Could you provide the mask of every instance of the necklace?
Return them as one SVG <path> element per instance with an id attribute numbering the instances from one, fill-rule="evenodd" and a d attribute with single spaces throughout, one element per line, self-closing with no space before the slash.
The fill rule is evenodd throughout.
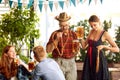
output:
<path id="1" fill-rule="evenodd" d="M 60 50 L 59 51 L 58 47 L 55 43 L 54 38 L 55 34 L 57 34 L 57 32 L 55 32 L 52 37 L 53 43 L 58 52 L 58 53 L 61 57 L 63 54 L 64 49 L 68 40 L 69 36 L 69 35 L 68 33 L 67 38 L 65 42 L 66 43 L 62 43 L 64 42 L 62 37 L 60 38 L 61 40 L 61 44 L 62 48 L 61 49 L 61 53 Z M 66 34 L 66 33 L 65 32 L 65 34 Z"/>

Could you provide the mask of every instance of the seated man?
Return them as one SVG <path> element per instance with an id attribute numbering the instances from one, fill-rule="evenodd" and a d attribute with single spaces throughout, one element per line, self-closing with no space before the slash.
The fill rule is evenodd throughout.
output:
<path id="1" fill-rule="evenodd" d="M 32 73 L 33 74 L 32 79 L 33 80 L 40 80 L 38 79 L 45 80 L 65 80 L 65 78 L 58 64 L 52 59 L 46 57 L 46 53 L 43 47 L 42 46 L 38 46 L 34 48 L 33 49 L 34 59 L 35 57 L 36 61 L 38 61 L 38 63 L 35 67 L 35 68 Z"/>

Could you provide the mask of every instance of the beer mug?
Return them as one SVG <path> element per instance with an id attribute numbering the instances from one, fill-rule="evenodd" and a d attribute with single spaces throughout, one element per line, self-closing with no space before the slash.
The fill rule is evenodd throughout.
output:
<path id="1" fill-rule="evenodd" d="M 19 59 L 20 59 L 18 55 L 17 55 L 15 59 L 14 57 L 14 63 L 17 64 L 19 63 Z"/>
<path id="2" fill-rule="evenodd" d="M 28 63 L 28 68 L 29 70 L 33 70 L 35 66 L 35 65 L 34 61 L 32 61 Z"/>
<path id="3" fill-rule="evenodd" d="M 72 52 L 75 53 L 77 52 L 77 48 L 79 40 L 73 40 L 72 43 Z"/>
<path id="4" fill-rule="evenodd" d="M 19 60 L 17 57 L 15 60 L 14 58 L 14 63 L 17 64 L 18 64 Z"/>
<path id="5" fill-rule="evenodd" d="M 80 39 L 82 39 L 84 36 L 84 26 L 78 26 L 76 29 L 77 38 Z"/>

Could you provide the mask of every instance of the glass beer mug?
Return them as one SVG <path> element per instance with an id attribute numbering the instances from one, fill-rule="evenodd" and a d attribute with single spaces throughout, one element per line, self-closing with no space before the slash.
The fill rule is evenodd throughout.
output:
<path id="1" fill-rule="evenodd" d="M 19 59 L 19 55 L 16 55 L 16 58 L 14 58 L 14 62 L 17 66 L 18 65 L 20 57 Z"/>
<path id="2" fill-rule="evenodd" d="M 80 39 L 82 39 L 84 36 L 84 26 L 78 26 L 76 29 L 77 38 Z"/>
<path id="3" fill-rule="evenodd" d="M 33 70 L 35 66 L 35 65 L 34 61 L 30 60 L 30 62 L 28 64 L 28 68 L 29 70 Z"/>
<path id="4" fill-rule="evenodd" d="M 74 53 L 78 52 L 77 48 L 79 40 L 73 40 L 72 43 L 72 52 Z"/>

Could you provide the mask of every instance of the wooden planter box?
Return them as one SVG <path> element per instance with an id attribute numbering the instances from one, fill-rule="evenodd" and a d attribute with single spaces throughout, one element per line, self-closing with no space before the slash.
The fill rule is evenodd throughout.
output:
<path id="1" fill-rule="evenodd" d="M 81 78 L 83 66 L 84 63 L 82 62 L 76 62 L 77 68 L 77 80 L 81 80 Z"/>

